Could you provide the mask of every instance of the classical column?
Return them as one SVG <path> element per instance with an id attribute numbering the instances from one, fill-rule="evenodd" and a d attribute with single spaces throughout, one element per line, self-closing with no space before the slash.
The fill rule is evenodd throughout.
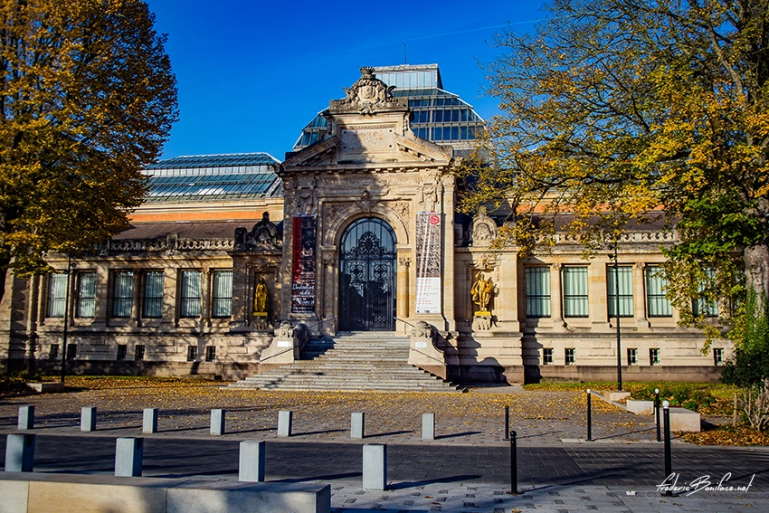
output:
<path id="1" fill-rule="evenodd" d="M 211 269 L 206 267 L 202 269 L 201 278 L 201 314 L 200 318 L 201 324 L 201 331 L 203 331 L 203 327 L 211 327 L 211 284 L 213 277 Z"/>
<path id="2" fill-rule="evenodd" d="M 178 289 L 178 282 L 181 278 L 178 266 L 164 269 L 163 290 L 162 319 L 162 324 L 178 326 L 179 312 L 177 302 L 179 294 Z"/>
<path id="3" fill-rule="evenodd" d="M 238 330 L 243 329 L 246 325 L 248 317 L 248 311 L 249 305 L 253 305 L 253 297 L 251 290 L 250 284 L 254 278 L 250 274 L 250 268 L 244 262 L 242 257 L 233 257 L 233 280 L 232 307 L 230 323 L 230 330 Z"/>
<path id="4" fill-rule="evenodd" d="M 142 285 L 143 272 L 137 269 L 133 271 L 132 288 L 132 295 L 131 324 L 138 326 L 141 326 L 141 297 L 143 288 Z"/>
<path id="5" fill-rule="evenodd" d="M 411 261 L 409 257 L 398 257 L 397 284 L 397 294 L 396 298 L 397 306 L 397 317 L 402 320 L 409 318 L 409 271 Z"/>
<path id="6" fill-rule="evenodd" d="M 338 284 L 336 269 L 335 247 L 324 247 L 321 248 L 322 254 L 322 272 L 318 274 L 318 279 L 322 277 L 323 281 L 317 283 L 317 290 L 323 291 L 317 297 L 318 304 L 316 306 L 318 313 L 322 313 L 322 325 L 320 329 L 325 333 L 330 334 L 334 333 L 338 328 L 338 323 L 334 321 L 337 317 L 335 311 L 338 306 L 336 288 Z"/>
<path id="7" fill-rule="evenodd" d="M 28 295 L 26 321 L 26 335 L 31 335 L 37 331 L 39 304 L 39 282 L 42 281 L 40 275 L 34 275 L 28 279 Z"/>
<path id="8" fill-rule="evenodd" d="M 37 317 L 38 325 L 41 326 L 45 325 L 48 303 L 48 290 L 50 274 L 43 274 L 37 283 L 38 291 L 38 296 L 39 306 L 37 312 Z"/>
<path id="9" fill-rule="evenodd" d="M 633 273 L 633 295 L 634 315 L 638 328 L 649 328 L 649 323 L 646 314 L 645 287 L 645 264 L 640 262 L 639 262 L 632 265 Z"/>
<path id="10" fill-rule="evenodd" d="M 551 267 L 551 316 L 553 320 L 554 326 L 563 327 L 564 323 L 562 308 L 561 276 L 563 266 L 559 263 L 554 263 Z"/>

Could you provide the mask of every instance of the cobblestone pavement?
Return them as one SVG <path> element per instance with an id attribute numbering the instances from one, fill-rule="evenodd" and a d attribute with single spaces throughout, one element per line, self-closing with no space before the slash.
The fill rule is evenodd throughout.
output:
<path id="1" fill-rule="evenodd" d="M 141 387 L 141 380 L 125 380 L 122 387 L 0 399 L 0 431 L 15 428 L 18 405 L 35 404 L 37 428 L 51 434 L 66 434 L 78 430 L 80 409 L 85 406 L 97 406 L 100 431 L 141 429 L 142 408 L 157 407 L 160 411 L 159 427 L 163 436 L 175 436 L 180 432 L 187 432 L 187 436 L 207 436 L 211 408 L 226 409 L 227 431 L 234 437 L 276 438 L 278 411 L 291 409 L 294 413 L 294 433 L 298 439 L 310 441 L 349 441 L 350 413 L 365 412 L 367 441 L 373 443 L 424 443 L 421 438 L 421 414 L 432 411 L 436 417 L 436 440 L 429 443 L 471 445 L 504 445 L 504 406 L 510 406 L 510 427 L 518 432 L 519 445 L 561 444 L 563 439 L 580 439 L 586 436 L 585 394 L 580 392 L 521 391 L 520 387 L 480 388 L 463 394 L 431 393 L 318 393 L 245 391 L 221 389 L 221 383 L 187 381 L 158 387 Z M 593 438 L 601 443 L 650 442 L 655 440 L 656 432 L 652 417 L 638 417 L 598 400 L 593 400 Z"/>
<path id="2" fill-rule="evenodd" d="M 517 388 L 473 390 L 465 394 L 404 394 L 243 392 L 218 389 L 221 383 L 185 382 L 159 387 L 145 386 L 138 380 L 115 386 L 62 393 L 0 399 L 0 432 L 16 432 L 18 406 L 30 403 L 36 406 L 36 471 L 57 472 L 112 473 L 116 437 L 141 436 L 141 409 L 152 406 L 160 409 L 160 433 L 145 436 L 144 476 L 208 480 L 237 479 L 238 441 L 248 439 L 267 440 L 267 480 L 274 482 L 319 482 L 331 484 L 334 513 L 357 513 L 374 510 L 409 513 L 426 511 L 494 513 L 611 511 L 616 512 L 769 511 L 769 450 L 764 448 L 714 448 L 675 443 L 672 469 L 680 474 L 680 486 L 706 475 L 715 483 L 731 472 L 730 486 L 750 486 L 747 492 L 705 491 L 662 498 L 656 487 L 664 478 L 661 444 L 654 442 L 655 432 L 652 421 L 595 400 L 594 443 L 578 441 L 585 431 L 584 394 L 576 392 L 524 392 Z M 386 443 L 388 447 L 388 485 L 385 491 L 361 490 L 361 444 Z M 519 495 L 510 495 L 509 442 L 504 440 L 504 405 L 511 407 L 511 427 L 519 432 Z M 209 434 L 210 408 L 227 409 L 227 434 L 216 438 Z M 279 439 L 276 432 L 278 410 L 294 410 L 294 437 Z M 98 430 L 92 434 L 79 431 L 80 407 L 98 407 Z M 350 412 L 366 412 L 366 438 L 361 441 L 349 439 Z M 421 440 L 421 412 L 435 412 L 437 420 L 437 440 Z M 5 438 L 0 436 L 0 450 L 4 454 Z"/>

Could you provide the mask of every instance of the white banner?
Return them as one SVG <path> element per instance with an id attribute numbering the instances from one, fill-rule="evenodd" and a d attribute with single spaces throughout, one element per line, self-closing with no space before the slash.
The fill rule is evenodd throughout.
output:
<path id="1" fill-rule="evenodd" d="M 416 313 L 441 313 L 441 249 L 442 215 L 434 212 L 418 212 L 417 217 L 417 232 L 416 236 L 417 254 L 417 276 Z"/>

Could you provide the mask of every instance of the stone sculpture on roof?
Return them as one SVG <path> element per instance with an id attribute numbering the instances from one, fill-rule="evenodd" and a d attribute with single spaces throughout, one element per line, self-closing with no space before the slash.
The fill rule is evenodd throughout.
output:
<path id="1" fill-rule="evenodd" d="M 374 69 L 370 67 L 362 67 L 360 70 L 362 74 L 361 78 L 349 88 L 343 88 L 346 93 L 346 98 L 339 100 L 332 100 L 329 107 L 333 111 L 356 111 L 362 114 L 370 114 L 378 110 L 393 108 L 403 109 L 407 105 L 395 98 L 392 93 L 396 86 L 388 86 L 374 76 Z"/>

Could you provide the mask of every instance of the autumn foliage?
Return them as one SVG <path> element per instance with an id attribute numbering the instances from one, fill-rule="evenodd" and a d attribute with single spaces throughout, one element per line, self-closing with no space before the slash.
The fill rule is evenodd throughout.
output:
<path id="1" fill-rule="evenodd" d="M 44 253 L 51 250 L 71 253 L 90 248 L 126 226 L 126 213 L 141 203 L 145 188 L 140 169 L 157 158 L 177 116 L 175 79 L 164 46 L 165 38 L 153 31 L 154 18 L 143 1 L 134 0 L 0 0 L 0 212 L 0 266 L 11 265 L 20 275 L 45 269 Z"/>
<path id="2" fill-rule="evenodd" d="M 588 251 L 604 250 L 619 239 L 629 223 L 645 223 L 660 215 L 677 230 L 678 242 L 666 251 L 669 294 L 685 323 L 708 325 L 692 311 L 693 300 L 724 301 L 720 310 L 724 323 L 732 322 L 728 299 L 744 298 L 749 287 L 766 293 L 769 273 L 769 171 L 767 160 L 769 133 L 769 1 L 663 0 L 555 0 L 534 34 L 518 35 L 509 30 L 497 40 L 504 55 L 488 66 L 489 93 L 499 99 L 502 114 L 492 120 L 475 158 L 466 162 L 462 170 L 468 184 L 463 207 L 470 211 L 489 204 L 511 213 L 502 240 L 527 251 L 548 240 L 560 218 L 564 230 L 580 237 Z"/>

